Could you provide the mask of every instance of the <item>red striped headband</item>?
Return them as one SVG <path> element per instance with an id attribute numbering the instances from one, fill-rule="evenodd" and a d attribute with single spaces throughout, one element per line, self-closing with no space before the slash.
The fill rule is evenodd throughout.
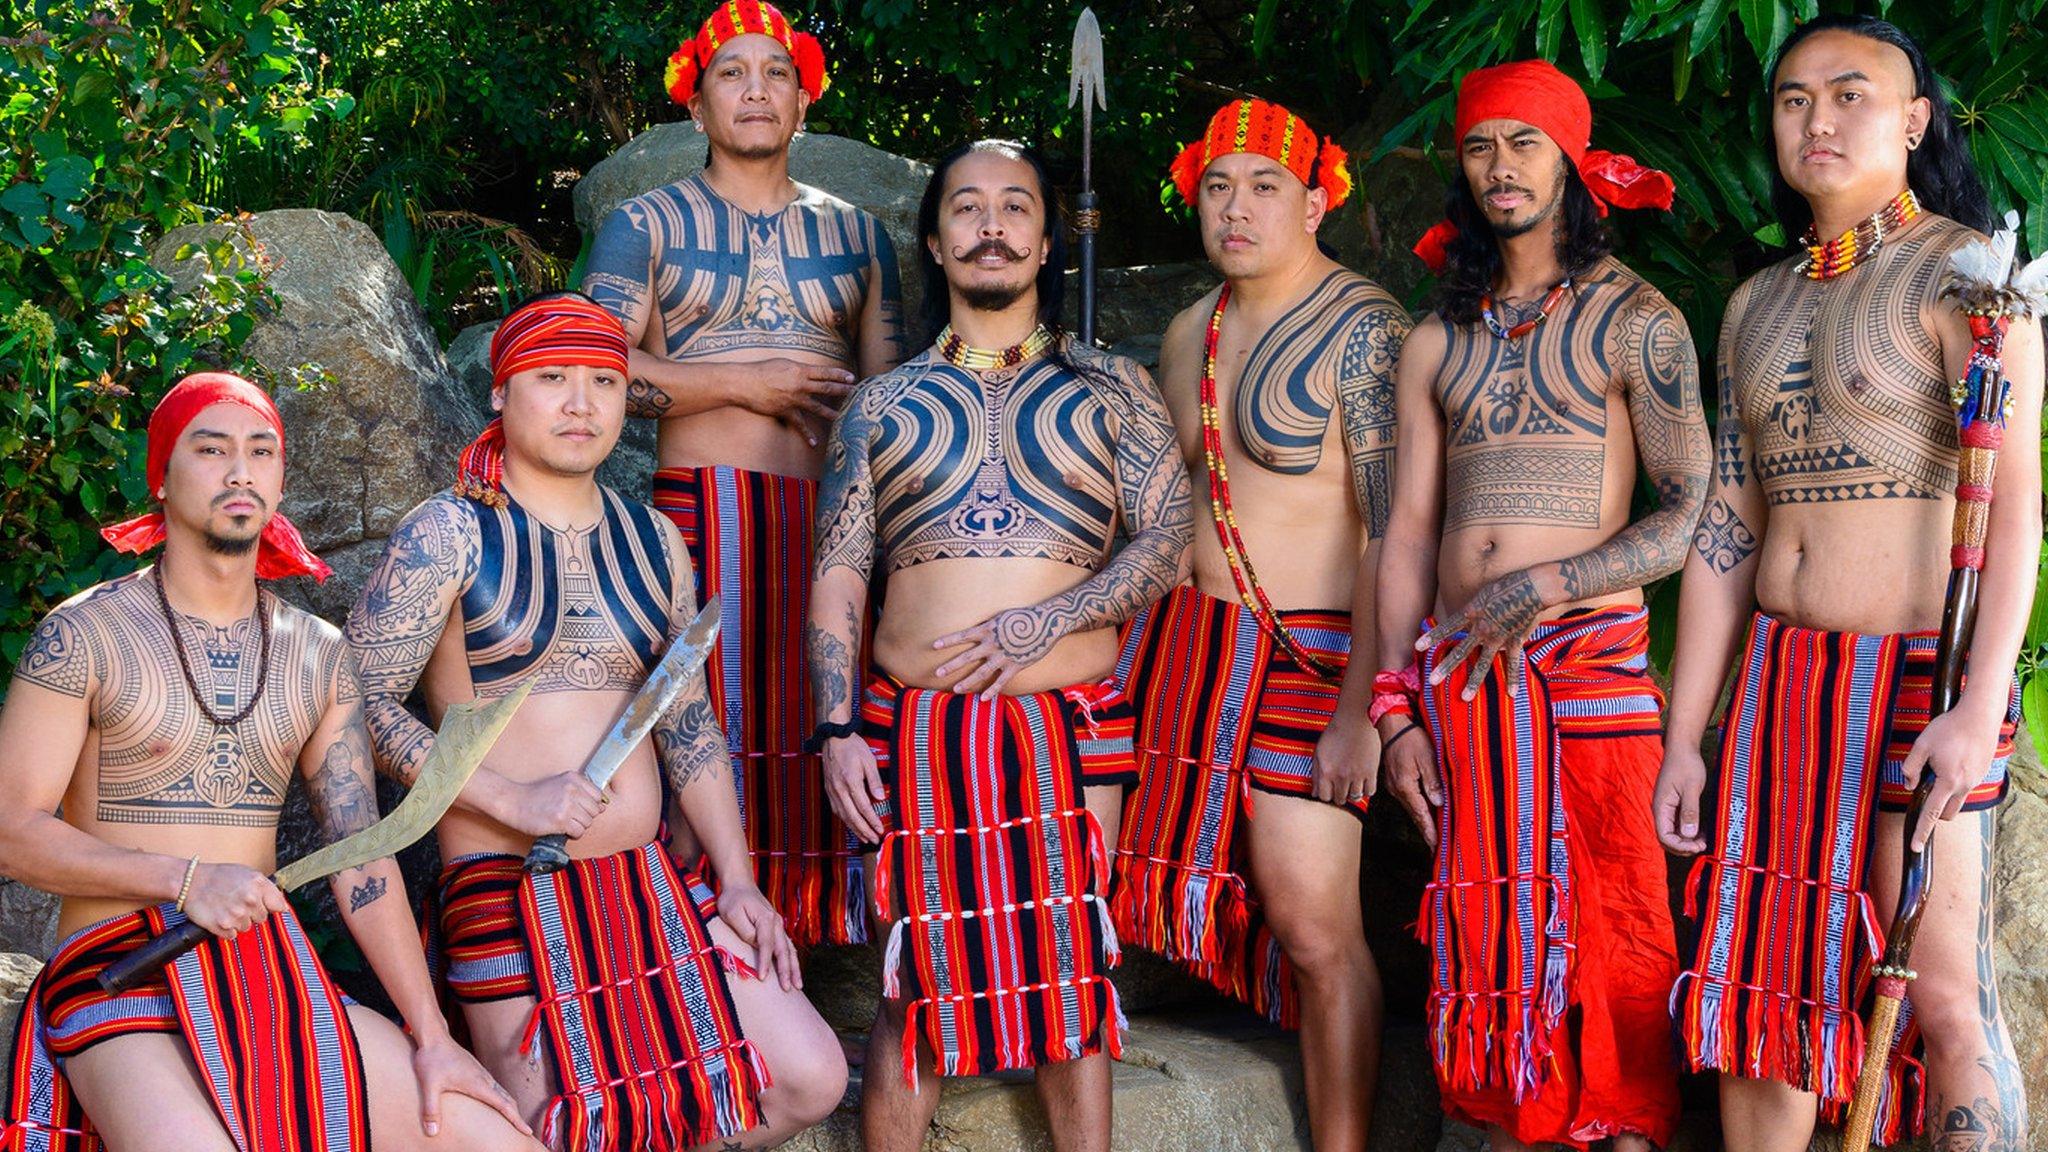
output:
<path id="1" fill-rule="evenodd" d="M 543 367 L 560 366 L 589 366 L 627 375 L 629 344 L 618 318 L 588 299 L 570 294 L 529 301 L 503 320 L 491 338 L 490 357 L 494 387 L 501 387 L 515 374 Z M 503 507 L 504 435 L 501 420 L 495 419 L 460 453 L 454 492 L 493 506 Z"/>
<path id="2" fill-rule="evenodd" d="M 1345 151 L 1333 142 L 1320 139 L 1301 119 L 1277 104 L 1254 98 L 1234 101 L 1220 108 L 1212 117 L 1202 137 L 1186 146 L 1172 164 L 1170 173 L 1185 202 L 1194 206 L 1201 175 L 1217 157 L 1238 153 L 1253 153 L 1274 159 L 1310 188 L 1322 187 L 1328 198 L 1327 209 L 1334 210 L 1345 202 L 1352 189 Z"/>

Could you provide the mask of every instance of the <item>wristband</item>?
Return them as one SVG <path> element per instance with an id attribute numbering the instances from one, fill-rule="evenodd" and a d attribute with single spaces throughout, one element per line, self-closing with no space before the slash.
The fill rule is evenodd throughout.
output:
<path id="1" fill-rule="evenodd" d="M 802 742 L 802 751 L 813 754 L 821 753 L 828 740 L 856 735 L 860 729 L 857 721 L 840 722 L 820 721 L 810 736 Z"/>
<path id="2" fill-rule="evenodd" d="M 193 856 L 187 865 L 175 904 L 177 912 L 183 913 L 190 888 L 199 862 L 199 856 Z"/>
<path id="3" fill-rule="evenodd" d="M 1381 750 L 1382 755 L 1402 738 L 1411 732 L 1421 730 L 1421 725 L 1411 721 L 1408 725 L 1382 743 Z"/>
<path id="4" fill-rule="evenodd" d="M 1420 692 L 1420 676 L 1418 667 L 1412 663 L 1401 670 L 1383 670 L 1375 674 L 1372 685 L 1374 696 L 1368 711 L 1368 722 L 1375 724 L 1386 715 L 1413 715 Z"/>

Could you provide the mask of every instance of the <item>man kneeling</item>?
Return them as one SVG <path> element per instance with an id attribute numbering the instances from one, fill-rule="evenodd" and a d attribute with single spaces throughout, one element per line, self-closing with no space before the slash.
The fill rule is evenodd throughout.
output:
<path id="1" fill-rule="evenodd" d="M 154 567 L 81 592 L 45 618 L 21 658 L 0 719 L 0 857 L 9 876 L 60 895 L 61 944 L 31 990 L 0 1110 L 0 1147 L 42 1152 L 144 1149 L 337 1152 L 370 1147 L 496 1150 L 529 1146 L 510 1099 L 452 1038 L 438 1008 L 396 864 L 388 858 L 337 875 L 330 881 L 345 923 L 405 1020 L 412 1041 L 376 1012 L 347 1002 L 322 968 L 283 894 L 272 882 L 279 815 L 296 765 L 325 832 L 336 839 L 369 826 L 378 815 L 355 666 L 335 629 L 259 588 L 257 579 L 328 572 L 277 508 L 284 482 L 282 419 L 264 391 L 237 376 L 206 372 L 185 378 L 165 396 L 150 419 L 146 479 L 160 510 L 106 531 L 123 552 L 165 546 Z M 98 974 L 150 938 L 191 920 L 214 934 L 162 972 L 121 995 L 101 990 Z"/>

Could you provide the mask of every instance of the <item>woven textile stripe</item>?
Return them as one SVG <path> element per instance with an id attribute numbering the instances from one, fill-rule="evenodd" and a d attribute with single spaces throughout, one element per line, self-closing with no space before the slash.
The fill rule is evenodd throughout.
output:
<path id="1" fill-rule="evenodd" d="M 1269 1019 L 1294 1028 L 1299 1014 L 1293 974 L 1245 882 L 1239 823 L 1254 803 L 1251 788 L 1306 797 L 1314 747 L 1335 708 L 1335 688 L 1290 659 L 1242 606 L 1181 585 L 1139 614 L 1128 627 L 1117 672 L 1138 707 L 1139 784 L 1125 806 L 1112 908 L 1122 938 L 1171 958 Z M 1290 632 L 1319 658 L 1342 667 L 1349 654 L 1349 618 L 1340 612 L 1281 612 Z M 1350 806 L 1362 816 L 1364 801 Z"/>
<path id="2" fill-rule="evenodd" d="M 905 1030 L 929 1043 L 943 1076 L 958 1076 L 1029 1067 L 1094 1055 L 1106 1039 L 1111 1055 L 1120 1055 L 1122 1022 L 1106 972 L 1119 956 L 1104 897 L 1109 869 L 1098 826 L 1083 804 L 1078 732 L 1086 732 L 1086 712 L 1071 694 L 1096 696 L 1100 686 L 983 701 L 974 696 L 911 688 L 878 677 L 864 693 L 861 724 L 892 794 L 894 817 L 880 850 L 876 883 L 878 917 L 891 926 L 884 957 L 884 994 L 909 998 Z M 916 1087 L 916 1043 L 904 1044 L 905 1082 Z"/>
<path id="3" fill-rule="evenodd" d="M 12 1152 L 96 1152 L 102 1145 L 54 1062 L 114 1037 L 139 1033 L 182 1034 L 227 1133 L 242 1152 L 289 1148 L 330 1152 L 361 1152 L 369 1147 L 368 1120 L 360 1057 L 342 997 L 320 966 L 294 915 L 280 912 L 230 941 L 210 939 L 178 960 L 160 979 L 114 997 L 96 983 L 101 970 L 156 935 L 185 921 L 168 903 L 105 921 L 68 938 L 37 977 L 19 1024 L 4 1099 L 8 1121 L 0 1133 L 0 1148 Z"/>
<path id="4" fill-rule="evenodd" d="M 1864 1049 L 1861 1013 L 1882 935 L 1865 884 L 1872 814 L 1880 799 L 1905 799 L 1900 762 L 1926 720 L 1934 641 L 1931 634 L 1875 635 L 1803 629 L 1759 613 L 1753 620 L 1725 726 L 1717 801 L 1718 853 L 1700 857 L 1688 885 L 1687 914 L 1698 919 L 1701 933 L 1694 961 L 1673 992 L 1691 1066 L 1782 1081 L 1819 1094 L 1830 1113 L 1839 1114 L 1854 1091 Z M 1882 1144 L 1919 1134 L 1922 1118 L 1922 1072 L 1914 1052 L 1917 1031 L 1902 1021 L 1875 1129 Z M 2009 720 L 1987 782 L 1969 796 L 1973 807 L 1992 806 L 2002 795 L 2011 739 Z"/>
<path id="5" fill-rule="evenodd" d="M 1645 615 L 1640 609 L 1608 609 L 1537 627 L 1526 646 L 1525 691 L 1511 696 L 1503 668 L 1493 668 L 1473 701 L 1459 699 L 1472 668 L 1462 665 L 1423 697 L 1444 791 L 1434 877 L 1424 892 L 1419 934 L 1433 952 L 1428 1024 L 1438 1077 L 1447 1092 L 1506 1087 L 1518 1104 L 1545 1088 L 1553 1073 L 1552 1051 L 1571 1000 L 1577 930 L 1569 836 L 1560 772 L 1563 737 L 1658 735 L 1661 698 L 1647 674 Z M 1455 638 L 1426 653 L 1421 667 L 1425 682 Z"/>
<path id="6" fill-rule="evenodd" d="M 707 664 L 710 694 L 728 739 L 745 824 L 761 889 L 784 916 L 787 930 L 798 945 L 864 942 L 867 938 L 863 865 L 856 841 L 832 812 L 824 793 L 821 760 L 800 750 L 815 723 L 801 645 L 809 604 L 812 514 L 817 486 L 811 480 L 718 467 L 657 470 L 651 502 L 680 528 L 696 572 L 700 606 L 728 592 L 719 641 Z"/>
<path id="7" fill-rule="evenodd" d="M 543 1139 L 565 1148 L 678 1150 L 736 1135 L 761 1123 L 757 1099 L 769 1076 L 752 1045 L 744 1040 L 725 982 L 725 969 L 737 961 L 714 946 L 698 909 L 709 892 L 698 893 L 657 842 L 609 856 L 575 860 L 564 871 L 538 876 L 526 873 L 519 855 L 479 854 L 451 860 L 443 869 L 441 920 L 452 990 L 468 1002 L 538 996 L 523 1048 L 544 1039 L 558 1078 L 557 1093 L 544 1108 Z"/>

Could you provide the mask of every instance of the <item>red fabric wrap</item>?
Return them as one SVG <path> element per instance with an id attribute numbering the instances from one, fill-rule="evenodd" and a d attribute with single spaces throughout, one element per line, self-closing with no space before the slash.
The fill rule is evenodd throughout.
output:
<path id="1" fill-rule="evenodd" d="M 1473 70 L 1461 81 L 1454 120 L 1453 144 L 1461 142 L 1476 124 L 1499 118 L 1533 125 L 1559 146 L 1584 181 L 1601 215 L 1610 207 L 1671 209 L 1676 185 L 1667 173 L 1640 165 L 1629 156 L 1590 149 L 1592 113 L 1588 99 L 1577 83 L 1545 60 L 1524 60 Z M 1447 257 L 1447 246 L 1458 230 L 1447 220 L 1432 227 L 1412 250 L 1435 272 L 1441 272 Z"/>
<path id="2" fill-rule="evenodd" d="M 1117 674 L 1137 706 L 1138 786 L 1127 800 L 1117 854 L 1112 912 L 1121 937 L 1167 957 L 1274 1022 L 1298 1027 L 1298 998 L 1292 970 L 1248 885 L 1241 821 L 1252 813 L 1253 789 L 1306 797 L 1314 745 L 1335 710 L 1336 688 L 1289 658 L 1249 609 L 1182 585 L 1135 617 L 1127 628 Z M 1280 612 L 1283 623 L 1317 658 L 1342 666 L 1348 657 L 1349 617 L 1332 611 Z M 1362 818 L 1366 801 L 1347 806 Z"/>
<path id="3" fill-rule="evenodd" d="M 1239 99 L 1223 106 L 1213 115 L 1201 137 L 1185 146 L 1170 166 L 1170 174 L 1185 203 L 1196 204 L 1200 176 L 1216 158 L 1237 153 L 1254 153 L 1276 160 L 1307 187 L 1324 189 L 1327 197 L 1326 210 L 1334 210 L 1347 200 L 1353 186 L 1346 152 L 1335 143 L 1318 137 L 1301 119 L 1279 105 L 1258 99 Z"/>
<path id="4" fill-rule="evenodd" d="M 545 1109 L 542 1139 L 553 1147 L 596 1150 L 646 1149 L 671 1152 L 735 1136 L 762 1123 L 758 1098 L 770 1077 L 752 1044 L 744 1039 L 725 979 L 736 958 L 714 945 L 700 909 L 710 892 L 680 872 L 658 842 L 608 856 L 573 860 L 567 870 L 538 876 L 527 872 L 519 856 L 484 854 L 450 860 L 441 873 L 441 926 L 451 988 L 465 1002 L 528 996 L 538 999 L 522 1048 L 544 1038 L 558 1081 Z"/>
<path id="5" fill-rule="evenodd" d="M 574 295 L 556 295 L 530 301 L 514 310 L 494 331 L 489 349 L 494 388 L 501 387 L 515 374 L 543 367 L 586 366 L 613 371 L 623 379 L 628 373 L 629 344 L 618 318 L 590 300 Z M 501 420 L 495 419 L 459 454 L 455 492 L 494 506 L 503 506 L 504 435 Z"/>
<path id="6" fill-rule="evenodd" d="M 713 10 L 695 37 L 682 43 L 669 59 L 664 74 L 664 89 L 675 103 L 687 105 L 695 95 L 700 76 L 722 45 L 741 35 L 756 34 L 769 36 L 788 50 L 796 67 L 800 86 L 814 102 L 831 86 L 821 45 L 810 33 L 796 32 L 784 14 L 767 0 L 728 0 Z"/>
<path id="7" fill-rule="evenodd" d="M 103 1145 L 56 1063 L 109 1039 L 139 1033 L 180 1034 L 223 1128 L 241 1152 L 293 1149 L 305 1152 L 367 1152 L 369 1127 L 360 1056 L 342 996 L 320 965 L 293 914 L 277 913 L 230 941 L 210 938 L 143 985 L 116 996 L 97 983 L 101 970 L 184 919 L 167 904 L 119 916 L 79 931 L 62 943 L 33 983 L 16 1029 L 14 1052 L 0 1101 L 0 1146 L 6 1152 L 99 1152 Z"/>
<path id="8" fill-rule="evenodd" d="M 1933 632 L 1877 635 L 1798 628 L 1758 613 L 1752 623 L 1724 726 L 1712 849 L 1697 862 L 1687 886 L 1687 914 L 1699 921 L 1698 949 L 1671 995 L 1692 1067 L 1754 1078 L 1774 1078 L 1821 1096 L 1824 1112 L 1839 1120 L 1854 1092 L 1865 1047 L 1861 1012 L 1882 943 L 1876 916 L 1865 887 L 1874 810 L 1902 810 L 1910 797 L 1902 762 L 1927 721 L 1937 640 Z M 1918 1133 L 1922 1117 L 1922 1076 L 1909 1000 L 1902 1011 L 1876 1125 L 1877 1143 L 1888 1145 Z M 2015 691 L 1990 771 L 1965 800 L 1965 809 L 1992 808 L 2002 798 L 2019 700 Z"/>
<path id="9" fill-rule="evenodd" d="M 245 378 L 223 372 L 204 372 L 185 376 L 159 401 L 149 420 L 145 476 L 148 490 L 153 495 L 159 492 L 165 481 L 169 459 L 181 434 L 203 410 L 217 404 L 236 405 L 257 413 L 269 423 L 278 438 L 280 458 L 284 452 L 285 434 L 281 415 L 267 393 Z M 260 535 L 255 574 L 263 580 L 308 575 L 323 582 L 331 569 L 310 550 L 291 521 L 280 511 L 274 511 Z M 102 528 L 102 537 L 120 553 L 141 554 L 161 544 L 168 534 L 162 512 L 155 511 Z"/>
<path id="10" fill-rule="evenodd" d="M 728 742 L 741 812 L 761 889 L 785 918 L 785 927 L 798 945 L 864 943 L 868 933 L 865 878 L 858 844 L 832 811 L 824 790 L 821 757 L 801 750 L 816 721 L 801 642 L 809 610 L 814 480 L 724 467 L 659 469 L 654 475 L 650 502 L 679 528 L 696 574 L 700 606 L 719 600 L 724 609 L 719 641 L 705 663 L 709 695 Z"/>
<path id="11" fill-rule="evenodd" d="M 1435 874 L 1425 891 L 1418 933 L 1434 955 L 1428 1017 L 1433 1057 L 1445 1109 L 1468 1124 L 1501 1126 L 1525 1144 L 1562 1143 L 1580 1147 L 1621 1132 L 1641 1133 L 1660 1146 L 1667 1144 L 1678 1120 L 1677 1067 L 1670 1054 L 1667 994 L 1678 969 L 1662 857 L 1650 820 L 1650 797 L 1661 760 L 1660 693 L 1648 674 L 1646 612 L 1612 607 L 1539 625 L 1526 645 L 1525 691 L 1510 696 L 1505 667 L 1493 667 L 1472 702 L 1459 699 L 1473 669 L 1463 664 L 1423 697 L 1443 786 Z M 1457 637 L 1425 654 L 1425 680 Z"/>
<path id="12" fill-rule="evenodd" d="M 891 925 L 882 968 L 884 996 L 908 998 L 901 1074 L 915 1089 L 917 1037 L 929 1044 L 942 1076 L 963 1076 L 1072 1060 L 1107 1050 L 1120 1057 L 1123 1022 L 1107 972 L 1120 955 L 1104 897 L 1110 874 L 1099 827 L 1083 802 L 1081 734 L 1086 730 L 1085 710 L 1068 689 L 982 701 L 978 696 L 907 687 L 878 676 L 865 689 L 860 720 L 892 799 L 875 882 L 878 919 Z"/>

